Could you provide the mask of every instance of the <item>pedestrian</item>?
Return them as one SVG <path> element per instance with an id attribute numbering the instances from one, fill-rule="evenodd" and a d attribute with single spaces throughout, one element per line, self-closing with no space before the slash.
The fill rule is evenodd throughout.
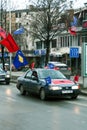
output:
<path id="1" fill-rule="evenodd" d="M 79 74 L 77 72 L 74 77 L 74 82 L 78 83 L 79 79 Z"/>
<path id="2" fill-rule="evenodd" d="M 33 69 L 34 69 L 35 65 L 35 62 L 33 62 L 30 64 L 30 68 Z"/>

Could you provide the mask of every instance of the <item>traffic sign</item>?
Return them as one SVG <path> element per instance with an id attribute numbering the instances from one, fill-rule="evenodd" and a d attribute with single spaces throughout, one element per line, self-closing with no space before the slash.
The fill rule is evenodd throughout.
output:
<path id="1" fill-rule="evenodd" d="M 70 50 L 70 58 L 79 58 L 79 48 L 75 47 L 71 47 Z"/>

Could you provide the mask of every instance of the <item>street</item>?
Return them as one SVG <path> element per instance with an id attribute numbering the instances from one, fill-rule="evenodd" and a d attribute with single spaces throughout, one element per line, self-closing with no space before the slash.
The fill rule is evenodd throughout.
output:
<path id="1" fill-rule="evenodd" d="M 47 101 L 42 101 L 36 96 L 32 95 L 28 95 L 24 96 L 20 95 L 20 93 L 16 88 L 16 84 L 14 83 L 10 83 L 10 85 L 8 85 L 0 84 L 0 130 L 86 130 L 87 128 L 87 97 L 79 95 L 79 96 L 76 100 L 64 99 L 50 99 Z"/>

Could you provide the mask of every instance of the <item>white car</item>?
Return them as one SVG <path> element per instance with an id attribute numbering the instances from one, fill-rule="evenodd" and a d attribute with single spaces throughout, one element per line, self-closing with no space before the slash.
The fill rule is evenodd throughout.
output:
<path id="1" fill-rule="evenodd" d="M 10 82 L 10 75 L 1 68 L 0 69 L 0 82 L 6 82 L 4 83 L 9 84 Z"/>
<path id="2" fill-rule="evenodd" d="M 50 65 L 51 65 L 55 66 L 53 68 L 60 71 L 68 78 L 70 78 L 71 73 L 71 69 L 72 68 L 68 67 L 69 66 L 61 62 L 51 61 L 49 61 L 47 65 L 48 69 Z"/>

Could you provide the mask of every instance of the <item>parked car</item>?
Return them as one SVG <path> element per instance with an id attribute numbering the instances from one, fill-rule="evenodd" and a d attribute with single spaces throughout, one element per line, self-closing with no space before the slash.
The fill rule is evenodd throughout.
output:
<path id="1" fill-rule="evenodd" d="M 10 65 L 8 63 L 4 63 L 5 70 L 10 70 Z M 3 68 L 3 64 L 1 63 L 0 63 L 0 68 L 4 69 Z"/>
<path id="2" fill-rule="evenodd" d="M 34 68 L 36 69 L 26 71 L 23 76 L 18 77 L 16 86 L 18 90 L 19 90 L 22 95 L 25 95 L 26 93 L 26 92 L 38 94 L 39 95 L 41 100 L 44 100 L 48 98 L 49 97 L 58 97 L 69 96 L 71 98 L 76 99 L 80 92 L 80 88 L 78 84 L 77 84 L 73 81 L 68 79 L 59 71 L 52 69 Z"/>
<path id="3" fill-rule="evenodd" d="M 1 68 L 0 69 L 0 82 L 6 82 L 4 83 L 9 84 L 10 82 L 10 75 L 5 71 Z"/>
<path id="4" fill-rule="evenodd" d="M 68 78 L 70 78 L 71 74 L 71 69 L 72 68 L 68 67 L 69 66 L 61 62 L 59 62 L 53 61 L 55 62 L 52 61 L 48 62 L 47 67 L 48 68 L 52 67 L 50 68 L 54 67 L 52 68 L 60 71 Z"/>

